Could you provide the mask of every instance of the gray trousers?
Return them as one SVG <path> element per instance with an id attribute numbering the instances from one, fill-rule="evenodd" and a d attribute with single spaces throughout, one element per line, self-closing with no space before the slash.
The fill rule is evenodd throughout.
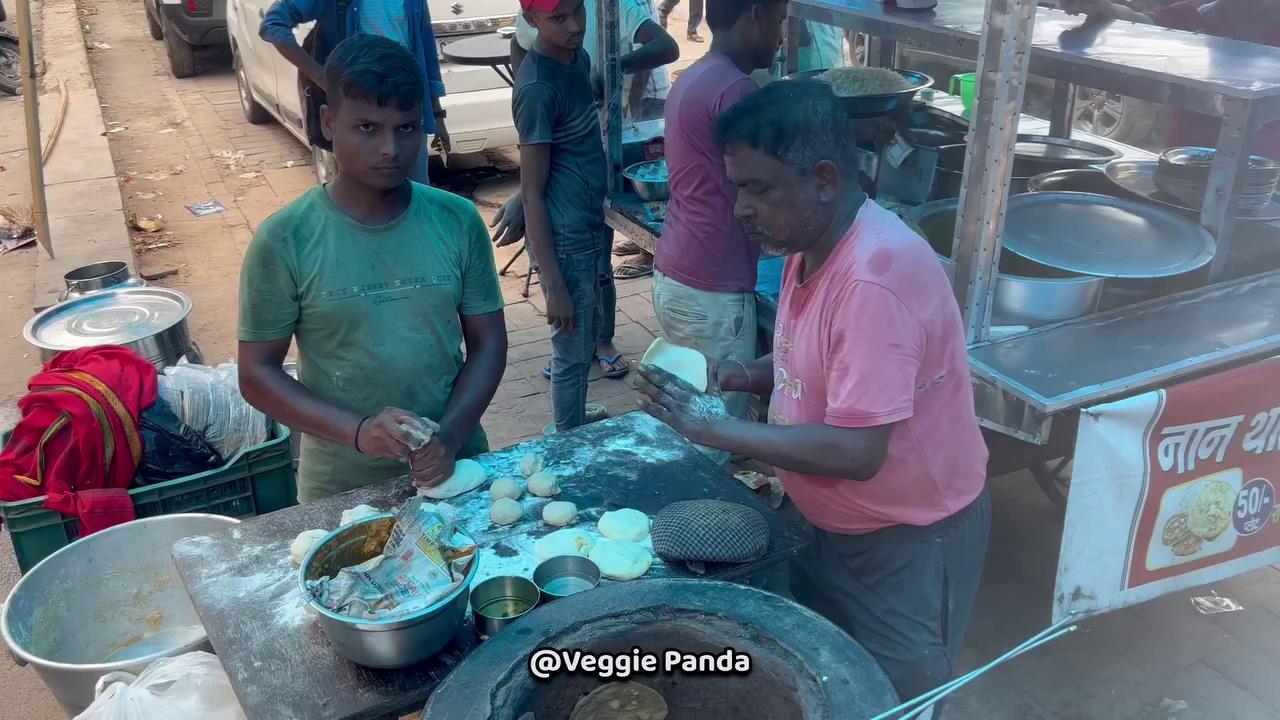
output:
<path id="1" fill-rule="evenodd" d="M 922 527 L 900 525 L 863 535 L 842 535 L 815 529 L 815 542 L 792 563 L 789 583 L 795 599 L 844 629 L 877 660 L 904 702 L 944 684 L 953 677 L 956 661 L 972 614 L 985 561 L 990 521 L 990 499 L 986 489 L 966 508 L 934 525 Z"/>

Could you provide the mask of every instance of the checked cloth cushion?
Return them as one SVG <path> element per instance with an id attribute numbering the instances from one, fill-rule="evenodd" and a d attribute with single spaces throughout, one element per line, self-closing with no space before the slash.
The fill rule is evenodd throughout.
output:
<path id="1" fill-rule="evenodd" d="M 654 549 L 663 559 L 692 562 L 747 562 L 760 558 L 768 550 L 770 535 L 768 523 L 760 513 L 753 509 L 737 503 L 706 499 L 672 503 L 659 512 L 654 519 L 650 531 Z"/>

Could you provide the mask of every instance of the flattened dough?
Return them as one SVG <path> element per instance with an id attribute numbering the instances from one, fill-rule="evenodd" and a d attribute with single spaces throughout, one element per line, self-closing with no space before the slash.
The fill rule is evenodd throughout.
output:
<path id="1" fill-rule="evenodd" d="M 509 498 L 513 500 L 519 500 L 523 492 L 519 483 L 510 478 L 500 478 L 492 483 L 490 489 L 491 500 L 495 501 L 501 498 Z"/>
<path id="2" fill-rule="evenodd" d="M 577 514 L 577 505 L 571 502 L 558 501 L 549 503 L 543 508 L 542 517 L 547 524 L 560 527 L 571 524 L 576 520 Z"/>
<path id="3" fill-rule="evenodd" d="M 526 453 L 521 460 L 521 471 L 526 478 L 544 470 L 544 460 L 542 456 L 535 453 Z"/>
<path id="4" fill-rule="evenodd" d="M 641 364 L 660 368 L 687 382 L 700 392 L 706 392 L 708 383 L 708 362 L 706 356 L 695 350 L 672 343 L 662 338 L 657 338 L 650 346 L 641 359 Z"/>
<path id="5" fill-rule="evenodd" d="M 642 542 L 649 534 L 651 522 L 647 515 L 637 510 L 626 508 L 604 513 L 598 523 L 598 528 L 601 534 L 606 538 L 636 542 Z"/>
<path id="6" fill-rule="evenodd" d="M 578 701 L 570 715 L 570 720 L 665 720 L 668 716 L 668 706 L 661 694 L 649 687 L 633 682 L 616 682 L 599 687 Z"/>
<path id="7" fill-rule="evenodd" d="M 560 490 L 557 477 L 551 473 L 546 471 L 540 471 L 529 477 L 527 483 L 527 488 L 530 493 L 539 497 L 550 497 L 558 494 Z"/>
<path id="8" fill-rule="evenodd" d="M 538 540 L 535 546 L 535 550 L 539 561 L 544 561 L 551 558 L 566 555 L 574 555 L 589 556 L 596 543 L 594 538 L 585 531 L 577 528 L 568 528 L 553 532 Z"/>
<path id="9" fill-rule="evenodd" d="M 623 581 L 635 579 L 646 573 L 652 564 L 652 557 L 648 550 L 641 544 L 629 541 L 606 539 L 595 545 L 588 557 L 597 564 L 605 577 Z"/>
<path id="10" fill-rule="evenodd" d="M 491 506 L 490 513 L 491 519 L 495 524 L 502 525 L 509 525 L 517 521 L 523 517 L 523 509 L 519 502 L 510 498 L 503 497 L 496 500 Z"/>
<path id="11" fill-rule="evenodd" d="M 454 497 L 470 491 L 484 483 L 487 479 L 487 473 L 483 466 L 471 459 L 463 459 L 456 462 L 454 474 L 442 484 L 429 488 L 419 490 L 419 495 L 434 499 L 445 499 Z"/>
<path id="12" fill-rule="evenodd" d="M 341 516 L 340 521 L 340 528 L 357 522 L 362 519 L 376 515 L 382 514 L 380 511 L 366 504 L 361 504 L 344 511 Z"/>
<path id="13" fill-rule="evenodd" d="M 328 535 L 329 531 L 321 529 L 305 530 L 298 534 L 295 538 L 290 547 L 290 555 L 292 560 L 295 564 L 300 566 L 305 558 L 312 548 Z"/>

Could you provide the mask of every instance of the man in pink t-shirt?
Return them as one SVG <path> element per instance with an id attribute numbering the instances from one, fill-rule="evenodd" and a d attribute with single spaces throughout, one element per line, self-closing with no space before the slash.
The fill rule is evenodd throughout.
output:
<path id="1" fill-rule="evenodd" d="M 723 150 L 713 137 L 716 118 L 758 87 L 747 73 L 771 65 L 781 39 L 782 25 L 787 9 L 786 0 L 714 0 L 708 7 L 708 24 L 714 34 L 710 51 L 681 74 L 668 96 L 665 112 L 665 149 L 671 194 L 654 262 L 653 303 L 660 334 L 671 342 L 698 350 L 712 359 L 752 360 L 756 355 L 757 331 L 754 296 L 759 248 L 742 230 L 732 215 L 736 192 L 725 171 Z M 748 396 L 737 392 L 726 398 L 731 415 L 746 416 Z M 712 452 L 711 456 L 723 463 L 728 454 Z"/>
<path id="2" fill-rule="evenodd" d="M 860 128 L 838 107 L 828 85 L 813 80 L 773 84 L 740 102 L 717 121 L 717 138 L 725 149 L 727 170 L 738 190 L 735 215 L 766 252 L 787 255 L 772 355 L 756 362 L 716 362 L 711 392 L 702 394 L 659 370 L 641 367 L 647 410 L 697 443 L 753 457 L 774 466 L 795 508 L 815 527 L 815 542 L 792 567 L 794 596 L 847 630 L 877 659 L 905 701 L 950 679 L 982 575 L 989 522 L 989 502 L 985 489 L 987 451 L 975 417 L 965 341 L 958 307 L 941 265 L 926 242 L 860 191 L 850 150 Z M 719 402 L 721 389 L 771 395 L 768 425 L 730 419 Z"/>

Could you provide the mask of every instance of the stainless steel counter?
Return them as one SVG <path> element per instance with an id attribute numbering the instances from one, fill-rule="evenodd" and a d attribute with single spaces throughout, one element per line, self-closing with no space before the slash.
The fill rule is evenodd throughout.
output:
<path id="1" fill-rule="evenodd" d="M 1280 48 L 1126 22 L 1114 22 L 1087 29 L 1082 26 L 1085 18 L 1042 7 L 1036 14 L 1029 71 L 1034 74 L 1117 92 L 1163 104 L 1212 113 L 1223 96 L 1256 103 L 1260 121 L 1280 118 Z M 973 60 L 978 57 L 979 37 L 987 23 L 984 0 L 943 0 L 931 13 L 886 7 L 878 0 L 790 0 L 792 16 L 864 32 L 884 39 L 916 43 L 931 51 Z"/>
<path id="2" fill-rule="evenodd" d="M 1017 397 L 1034 411 L 1046 414 L 1084 407 L 1159 387 L 1230 365 L 1280 353 L 1280 270 L 1160 298 L 1149 302 L 1034 330 L 1017 336 L 972 347 L 969 353 L 973 375 Z"/>

